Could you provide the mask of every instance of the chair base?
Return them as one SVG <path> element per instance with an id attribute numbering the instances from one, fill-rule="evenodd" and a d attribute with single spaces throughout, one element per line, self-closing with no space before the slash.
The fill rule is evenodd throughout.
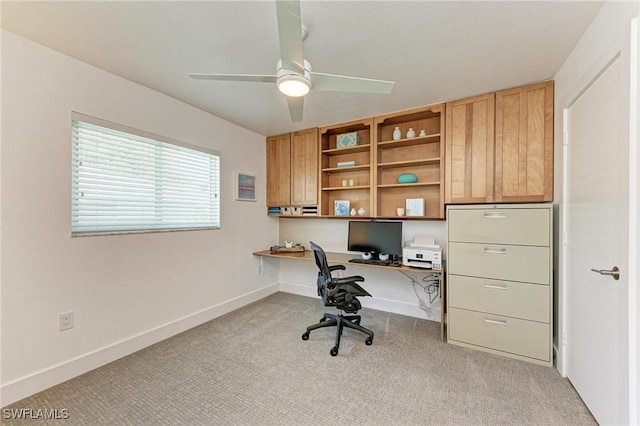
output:
<path id="1" fill-rule="evenodd" d="M 325 313 L 318 323 L 307 327 L 307 331 L 302 336 L 302 340 L 308 340 L 310 331 L 320 328 L 336 326 L 336 337 L 335 346 L 330 351 L 330 355 L 335 356 L 338 354 L 341 336 L 345 327 L 359 331 L 368 335 L 369 336 L 365 341 L 365 345 L 371 345 L 375 334 L 370 330 L 360 326 L 361 316 L 359 315 L 349 315 L 345 316 L 341 314 L 333 314 Z"/>

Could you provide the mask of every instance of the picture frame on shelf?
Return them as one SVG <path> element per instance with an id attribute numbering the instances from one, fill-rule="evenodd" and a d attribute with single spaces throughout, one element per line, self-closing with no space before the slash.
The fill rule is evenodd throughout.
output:
<path id="1" fill-rule="evenodd" d="M 348 133 L 337 135 L 336 140 L 336 148 L 341 149 L 358 146 L 359 137 L 357 131 Z"/>
<path id="2" fill-rule="evenodd" d="M 256 201 L 256 182 L 257 178 L 253 175 L 237 172 L 239 173 L 235 173 L 234 185 L 235 199 L 239 201 Z"/>
<path id="3" fill-rule="evenodd" d="M 334 203 L 334 215 L 337 216 L 349 216 L 350 208 L 350 201 L 348 200 L 335 200 Z"/>
<path id="4" fill-rule="evenodd" d="M 410 199 L 406 199 L 406 216 L 424 216 L 424 198 L 412 198 Z"/>

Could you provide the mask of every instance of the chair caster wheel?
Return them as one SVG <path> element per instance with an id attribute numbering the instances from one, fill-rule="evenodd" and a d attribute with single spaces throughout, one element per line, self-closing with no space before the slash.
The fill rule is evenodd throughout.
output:
<path id="1" fill-rule="evenodd" d="M 309 332 L 305 332 L 304 334 L 303 332 L 302 339 L 303 340 L 305 341 L 309 339 Z"/>
<path id="2" fill-rule="evenodd" d="M 365 344 L 368 346 L 372 345 L 372 343 L 373 339 L 371 338 L 369 338 L 365 340 Z"/>
<path id="3" fill-rule="evenodd" d="M 338 349 L 337 347 L 333 347 L 330 351 L 331 356 L 336 356 L 338 353 Z"/>

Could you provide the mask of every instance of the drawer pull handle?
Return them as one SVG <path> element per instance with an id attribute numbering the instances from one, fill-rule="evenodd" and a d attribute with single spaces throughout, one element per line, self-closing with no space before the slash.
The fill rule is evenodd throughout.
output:
<path id="1" fill-rule="evenodd" d="M 484 212 L 484 213 L 483 217 L 486 219 L 502 219 L 506 218 L 506 214 L 502 212 Z"/>
<path id="2" fill-rule="evenodd" d="M 485 247 L 484 249 L 484 253 L 491 254 L 506 254 L 507 251 L 506 248 L 495 248 Z"/>
<path id="3" fill-rule="evenodd" d="M 487 318 L 483 319 L 486 323 L 498 325 L 502 326 L 506 326 L 507 325 L 507 321 L 506 320 L 502 320 Z"/>
<path id="4" fill-rule="evenodd" d="M 492 289 L 505 290 L 507 289 L 507 285 L 505 284 L 493 284 L 485 283 L 484 286 L 485 288 Z"/>

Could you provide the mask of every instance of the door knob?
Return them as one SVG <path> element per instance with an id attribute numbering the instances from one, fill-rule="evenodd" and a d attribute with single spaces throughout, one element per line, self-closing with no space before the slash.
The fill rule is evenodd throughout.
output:
<path id="1" fill-rule="evenodd" d="M 601 275 L 612 276 L 615 280 L 619 280 L 620 275 L 620 271 L 618 267 L 614 266 L 611 270 L 603 270 L 593 269 L 592 267 L 591 271 L 598 273 Z"/>

